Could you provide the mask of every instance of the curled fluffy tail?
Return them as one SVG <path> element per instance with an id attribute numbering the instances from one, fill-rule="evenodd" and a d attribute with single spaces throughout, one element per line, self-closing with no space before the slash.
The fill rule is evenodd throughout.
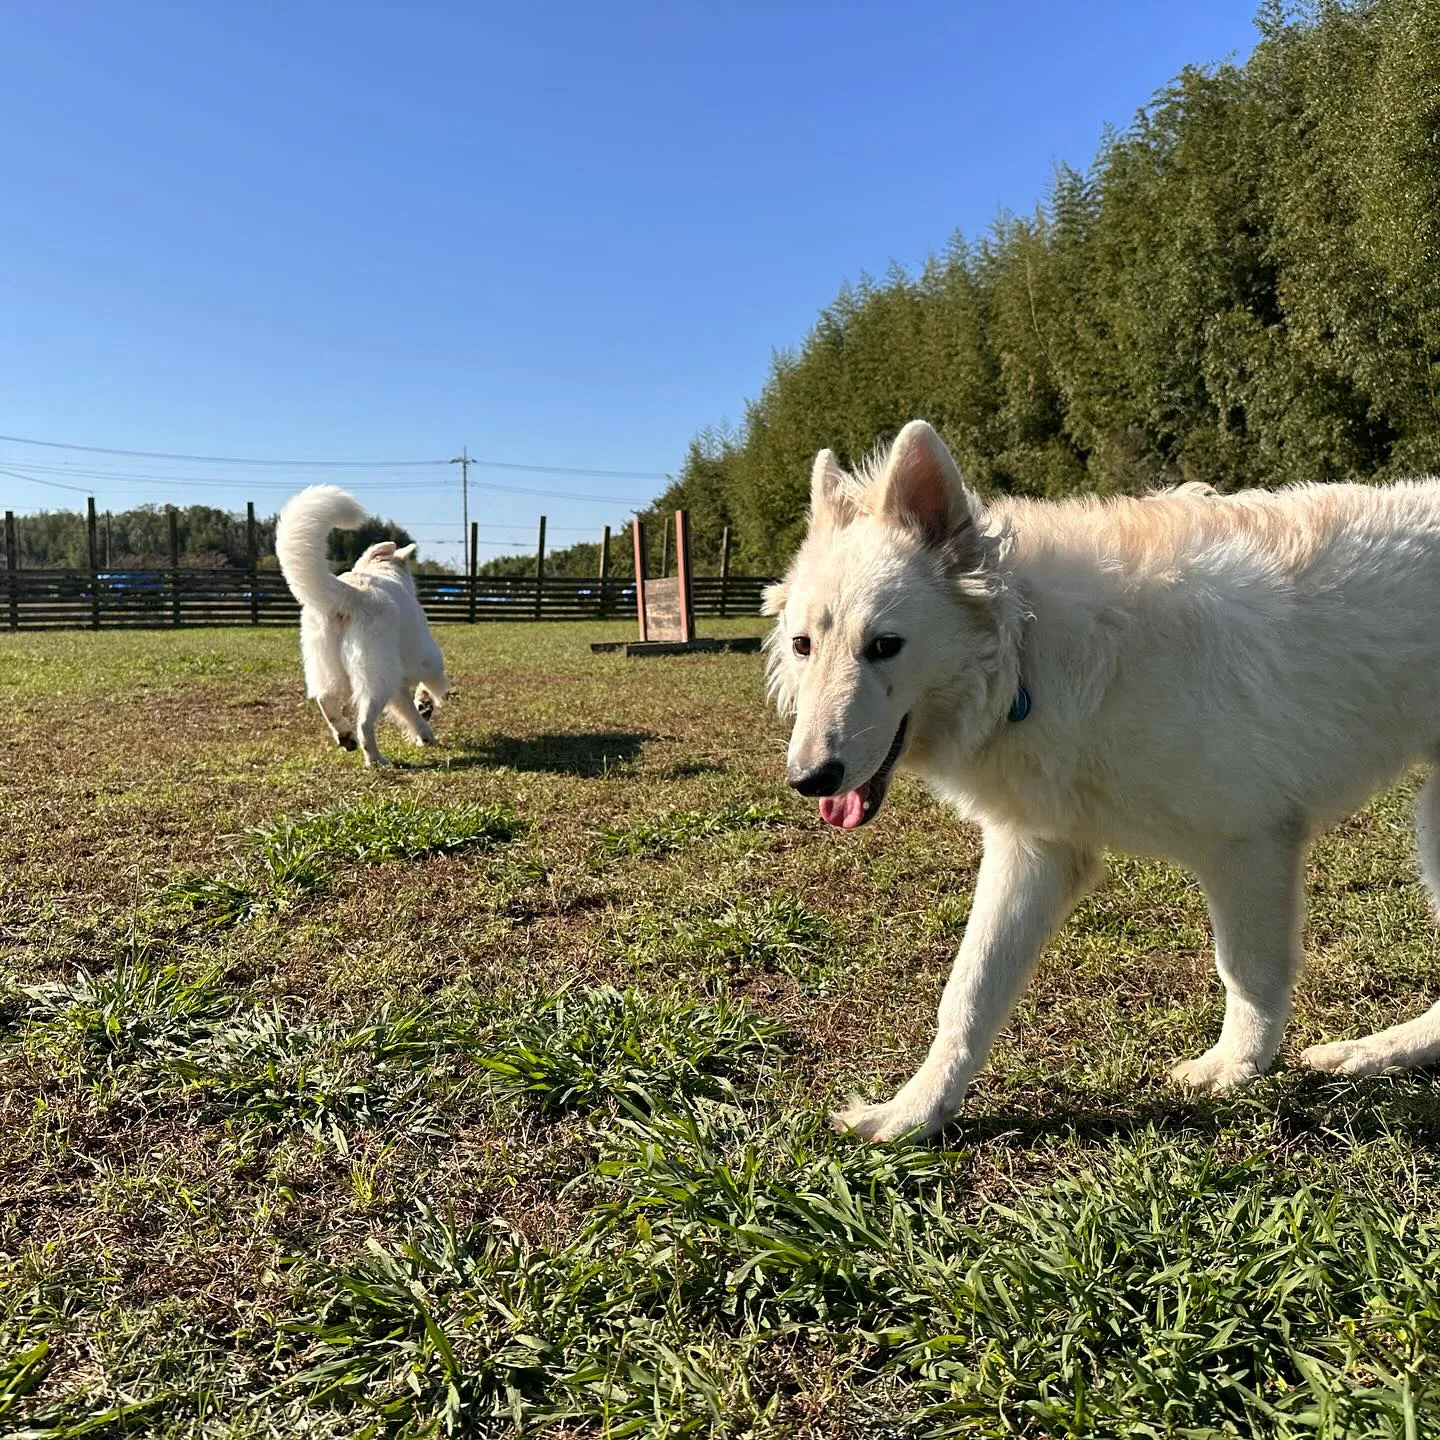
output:
<path id="1" fill-rule="evenodd" d="M 328 609 L 354 599 L 354 589 L 344 584 L 331 572 L 327 558 L 328 533 L 332 528 L 355 529 L 365 520 L 366 512 L 355 498 L 335 485 L 313 485 L 289 498 L 279 514 L 275 546 L 280 568 L 292 592 L 302 605 Z"/>

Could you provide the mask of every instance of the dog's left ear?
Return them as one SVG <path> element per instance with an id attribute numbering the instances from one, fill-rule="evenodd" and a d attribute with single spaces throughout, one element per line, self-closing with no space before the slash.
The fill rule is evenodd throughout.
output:
<path id="1" fill-rule="evenodd" d="M 895 440 L 883 472 L 880 514 L 895 523 L 920 532 L 930 547 L 954 549 L 961 557 L 971 549 L 975 531 L 974 499 L 966 489 L 958 468 L 940 436 L 927 422 L 918 420 L 907 423 Z"/>
<path id="2" fill-rule="evenodd" d="M 392 558 L 401 562 L 407 562 L 414 556 L 417 547 L 415 543 L 411 543 L 395 550 Z"/>
<path id="3" fill-rule="evenodd" d="M 827 520 L 840 524 L 848 523 L 854 516 L 854 505 L 845 495 L 845 474 L 830 449 L 826 448 L 818 452 L 812 467 L 811 484 L 810 519 L 812 523 L 821 523 Z"/>

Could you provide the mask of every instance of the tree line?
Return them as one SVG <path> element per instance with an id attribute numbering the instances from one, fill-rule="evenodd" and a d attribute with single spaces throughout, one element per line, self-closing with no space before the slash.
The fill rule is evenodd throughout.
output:
<path id="1" fill-rule="evenodd" d="M 144 505 L 97 516 L 96 561 L 100 569 L 168 569 L 171 555 L 168 507 Z M 246 568 L 250 562 L 247 517 L 211 506 L 195 505 L 175 508 L 181 565 L 186 568 Z M 16 526 L 20 565 L 24 568 L 83 568 L 89 565 L 89 544 L 86 515 L 69 511 L 41 511 L 18 517 Z M 401 545 L 410 543 L 410 534 L 395 522 L 371 516 L 356 531 L 332 530 L 329 539 L 330 558 L 337 563 L 352 564 L 369 545 L 388 538 Z M 274 545 L 277 516 L 255 517 L 256 562 L 265 569 L 276 566 Z"/>
<path id="2" fill-rule="evenodd" d="M 917 415 L 937 424 L 971 483 L 987 494 L 1137 493 L 1157 485 L 1199 479 L 1223 491 L 1306 480 L 1379 479 L 1440 470 L 1440 6 L 1433 0 L 1323 0 L 1288 8 L 1275 0 L 1256 17 L 1260 40 L 1246 64 L 1184 69 L 1123 131 L 1106 136 L 1089 170 L 1062 169 L 1034 215 L 1004 218 L 975 243 L 958 236 L 914 275 L 898 268 L 842 289 L 797 351 L 780 354 L 737 434 L 702 433 L 654 511 L 689 505 L 698 547 L 713 548 L 721 526 L 731 525 L 736 571 L 776 572 L 803 532 L 811 459 L 825 445 L 852 464 Z"/>
<path id="3" fill-rule="evenodd" d="M 1379 479 L 1440 470 L 1440 4 L 1433 0 L 1268 0 L 1257 17 L 1258 42 L 1246 64 L 1183 69 L 1124 130 L 1106 136 L 1088 170 L 1062 169 L 1033 215 L 1002 217 L 982 239 L 957 235 L 914 274 L 897 267 L 843 288 L 796 350 L 779 352 L 737 431 L 702 430 L 691 443 L 672 483 L 647 511 L 652 574 L 659 570 L 661 521 L 681 505 L 690 511 L 697 573 L 715 572 L 722 529 L 730 527 L 735 573 L 778 573 L 803 533 L 811 459 L 825 445 L 851 465 L 917 415 L 930 419 L 946 438 L 970 482 L 985 494 L 1139 493 L 1155 486 L 1198 478 L 1223 491 L 1304 480 Z M 186 552 L 243 564 L 235 516 L 191 506 Z M 85 563 L 83 519 L 26 516 L 26 535 L 57 531 L 39 547 L 57 563 Z M 127 554 L 165 555 L 162 512 L 142 507 Z M 595 574 L 599 546 L 591 541 L 547 556 L 548 574 Z M 632 573 L 628 529 L 615 524 L 611 573 Z M 529 573 L 534 554 L 491 559 L 485 573 Z"/>

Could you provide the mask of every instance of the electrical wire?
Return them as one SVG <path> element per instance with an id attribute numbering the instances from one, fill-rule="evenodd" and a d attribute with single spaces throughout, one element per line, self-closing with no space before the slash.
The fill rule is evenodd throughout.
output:
<path id="1" fill-rule="evenodd" d="M 141 486 L 149 488 L 166 485 L 234 490 L 243 486 L 253 491 L 294 492 L 294 483 L 255 480 L 241 481 L 201 477 L 129 474 L 122 472 L 97 472 L 65 467 L 48 467 L 50 472 L 85 478 L 111 486 Z M 652 503 L 648 498 L 590 494 L 533 487 L 508 485 L 471 479 L 470 488 L 478 491 L 523 495 L 534 498 L 641 508 Z M 385 491 L 391 493 L 406 493 L 423 489 L 455 490 L 455 480 L 440 481 L 368 482 L 351 483 L 349 489 L 362 492 Z M 89 487 L 66 485 L 12 469 L 6 471 L 15 478 L 91 494 L 100 484 Z"/>
<path id="2" fill-rule="evenodd" d="M 213 456 L 83 445 L 0 434 L 0 442 L 79 452 L 195 463 L 235 465 L 255 467 L 356 469 L 391 469 L 439 466 L 454 463 L 451 459 L 368 460 L 335 460 L 256 458 Z M 471 466 L 536 473 L 549 473 L 602 478 L 664 481 L 670 478 L 665 473 L 526 463 L 467 457 Z"/>
<path id="3" fill-rule="evenodd" d="M 91 491 L 86 487 L 64 484 L 59 482 L 26 475 L 16 471 L 0 468 L 0 473 L 27 482 L 75 492 L 88 495 Z"/>

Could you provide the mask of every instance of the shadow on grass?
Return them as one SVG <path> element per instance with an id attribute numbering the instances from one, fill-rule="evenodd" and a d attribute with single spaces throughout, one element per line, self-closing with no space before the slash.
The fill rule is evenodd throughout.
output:
<path id="1" fill-rule="evenodd" d="M 474 768 L 509 769 L 521 772 L 563 774 L 584 778 L 599 778 L 630 765 L 639 757 L 646 742 L 657 738 L 653 733 L 640 731 L 599 731 L 591 732 L 549 732 L 532 736 L 454 736 L 446 743 L 450 753 L 438 756 L 432 761 L 412 763 L 407 769 L 459 769 Z"/>
<path id="2" fill-rule="evenodd" d="M 1126 1096 L 1068 1096 L 1057 1090 L 1051 1105 L 1041 1111 L 1008 1107 L 984 1113 L 960 1114 L 941 1132 L 940 1148 L 961 1148 L 1007 1139 L 1029 1147 L 1063 1134 L 1084 1141 L 1129 1137 L 1156 1126 L 1180 1135 L 1213 1137 L 1235 1126 L 1241 1110 L 1272 1120 L 1287 1142 L 1338 1136 L 1351 1145 L 1401 1136 L 1411 1145 L 1440 1148 L 1440 1068 L 1430 1067 L 1388 1076 L 1359 1079 L 1336 1078 L 1300 1071 L 1281 1072 L 1277 1087 L 1244 1095 L 1191 1095 L 1167 1088 L 1147 1094 L 1143 1089 Z"/>
<path id="3" fill-rule="evenodd" d="M 725 773 L 726 766 L 706 761 L 679 763 L 666 771 L 657 778 L 667 781 L 671 781 Z"/>

